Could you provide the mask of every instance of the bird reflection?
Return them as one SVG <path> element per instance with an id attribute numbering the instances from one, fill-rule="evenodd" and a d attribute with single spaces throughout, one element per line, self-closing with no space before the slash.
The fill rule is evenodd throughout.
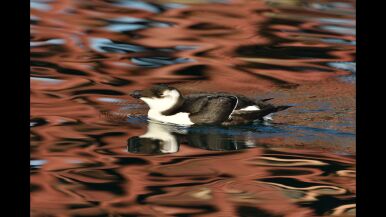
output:
<path id="1" fill-rule="evenodd" d="M 250 147 L 254 147 L 257 145 L 255 141 L 247 131 L 240 135 L 240 134 L 235 135 L 229 134 L 230 131 L 224 128 L 196 127 L 185 127 L 163 124 L 155 122 L 149 122 L 147 126 L 147 132 L 144 134 L 139 136 L 135 136 L 128 139 L 128 151 L 132 153 L 141 154 L 166 154 L 178 152 L 180 144 L 186 144 L 193 147 L 209 150 L 223 151 L 240 150 Z"/>
<path id="2" fill-rule="evenodd" d="M 164 125 L 162 124 L 149 122 L 146 133 L 140 136 L 135 136 L 128 139 L 128 151 L 134 153 L 151 154 L 174 153 L 178 151 L 179 147 L 178 139 L 178 135 L 173 131 L 173 127 L 169 125 Z"/>

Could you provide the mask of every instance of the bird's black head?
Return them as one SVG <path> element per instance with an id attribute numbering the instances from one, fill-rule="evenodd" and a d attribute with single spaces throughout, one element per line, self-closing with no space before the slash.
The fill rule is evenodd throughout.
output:
<path id="1" fill-rule="evenodd" d="M 136 90 L 130 93 L 130 96 L 143 101 L 150 107 L 150 109 L 156 110 L 161 112 L 164 111 L 168 110 L 180 104 L 182 97 L 181 93 L 175 88 L 164 84 L 160 85 L 155 85 L 149 88 L 142 90 Z"/>
<path id="2" fill-rule="evenodd" d="M 146 89 L 140 90 L 135 90 L 129 94 L 131 96 L 138 99 L 140 99 L 141 97 L 150 98 L 161 98 L 168 94 L 166 93 L 175 90 L 176 90 L 176 88 L 168 86 L 169 85 L 163 84 L 159 84 L 161 85 L 154 85 L 151 87 Z"/>

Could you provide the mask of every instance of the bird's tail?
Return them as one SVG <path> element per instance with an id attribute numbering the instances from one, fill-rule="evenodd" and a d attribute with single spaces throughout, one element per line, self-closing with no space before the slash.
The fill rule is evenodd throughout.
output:
<path id="1" fill-rule="evenodd" d="M 254 119 L 263 119 L 265 116 L 270 115 L 277 112 L 282 111 L 291 107 L 293 106 L 289 106 L 285 105 L 275 106 L 271 105 L 258 111 L 255 115 L 256 118 Z"/>
<path id="2" fill-rule="evenodd" d="M 222 124 L 230 126 L 231 125 L 246 124 L 252 121 L 256 120 L 260 120 L 262 121 L 266 119 L 271 119 L 270 115 L 277 112 L 282 111 L 291 107 L 293 106 L 290 106 L 284 105 L 278 106 L 270 105 L 260 110 L 246 111 L 237 111 L 233 113 L 231 119 Z"/>
<path id="3" fill-rule="evenodd" d="M 291 107 L 294 107 L 292 106 L 286 105 L 282 105 L 280 106 L 275 106 L 275 112 L 281 111 L 287 109 Z"/>
<path id="4" fill-rule="evenodd" d="M 265 102 L 273 99 L 275 98 L 263 98 L 265 99 L 261 99 L 260 101 Z"/>

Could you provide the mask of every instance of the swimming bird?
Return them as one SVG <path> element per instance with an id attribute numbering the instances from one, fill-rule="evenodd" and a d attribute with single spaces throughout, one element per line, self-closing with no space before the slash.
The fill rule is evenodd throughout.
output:
<path id="1" fill-rule="evenodd" d="M 147 89 L 133 91 L 130 95 L 135 98 L 144 101 L 149 107 L 148 118 L 155 121 L 180 125 L 221 125 L 225 126 L 247 124 L 257 120 L 270 120 L 273 113 L 287 109 L 292 106 L 276 106 L 265 102 L 273 98 L 260 100 L 256 101 L 245 96 L 227 93 L 199 93 L 184 95 L 176 88 L 166 85 L 155 85 Z"/>

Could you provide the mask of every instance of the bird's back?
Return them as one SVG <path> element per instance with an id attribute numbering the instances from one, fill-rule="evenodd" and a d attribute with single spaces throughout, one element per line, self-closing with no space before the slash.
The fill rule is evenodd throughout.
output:
<path id="1" fill-rule="evenodd" d="M 265 102 L 271 99 L 258 100 L 254 100 L 245 96 L 235 94 L 223 93 L 199 93 L 195 94 L 190 94 L 185 97 L 185 101 L 181 109 L 187 112 L 192 113 L 196 113 L 209 108 L 205 107 L 210 100 L 214 100 L 219 98 L 237 99 L 235 107 L 229 112 L 230 118 L 225 118 L 221 125 L 234 125 L 247 124 L 252 122 L 256 120 L 264 120 L 273 113 L 284 110 L 291 106 L 276 106 L 272 104 Z M 207 113 L 212 113 L 221 111 L 225 108 L 213 108 L 212 106 L 211 110 L 206 110 Z M 256 108 L 252 110 L 243 110 L 249 107 Z"/>

